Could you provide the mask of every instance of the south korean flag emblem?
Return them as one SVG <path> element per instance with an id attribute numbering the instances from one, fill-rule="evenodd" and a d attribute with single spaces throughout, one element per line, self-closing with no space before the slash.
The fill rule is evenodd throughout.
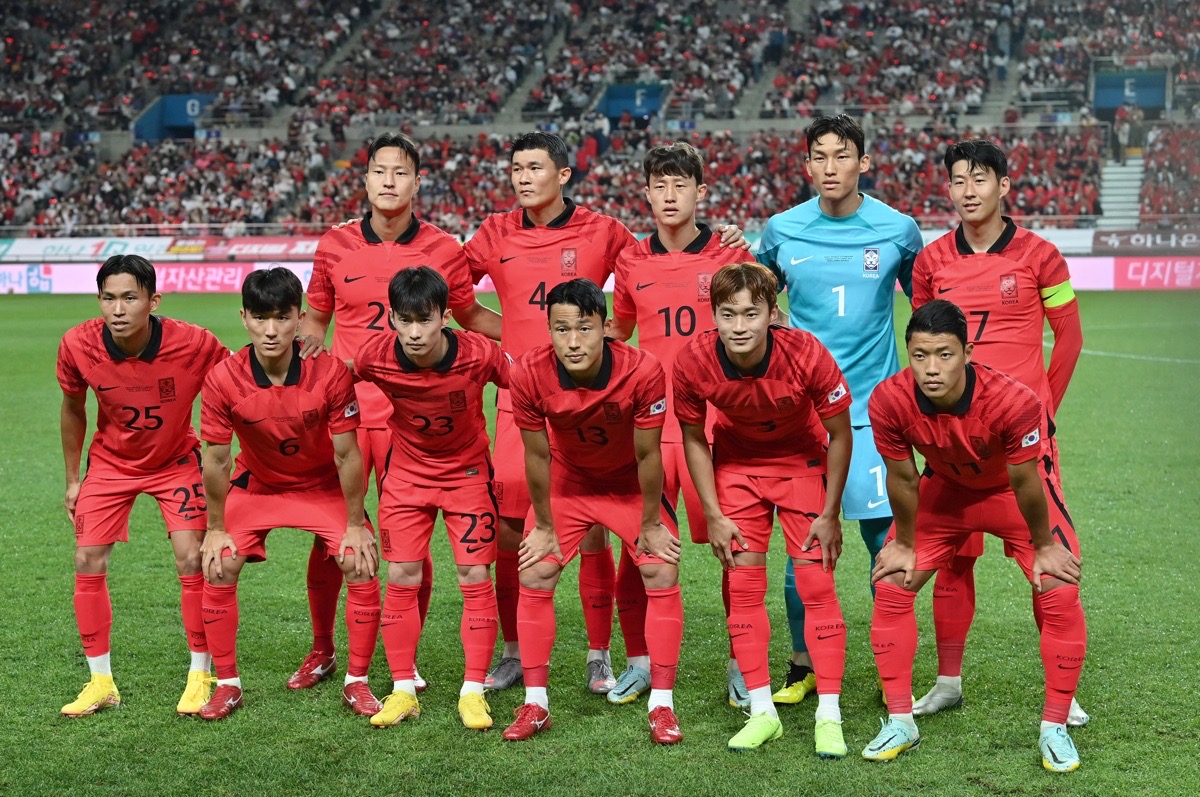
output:
<path id="1" fill-rule="evenodd" d="M 1037 444 L 1040 440 L 1040 430 L 1036 429 L 1027 434 L 1022 439 L 1021 444 L 1023 448 L 1029 447 Z"/>
<path id="2" fill-rule="evenodd" d="M 833 405 L 847 395 L 847 389 L 844 384 L 839 383 L 835 390 L 831 391 L 828 395 L 828 403 Z"/>

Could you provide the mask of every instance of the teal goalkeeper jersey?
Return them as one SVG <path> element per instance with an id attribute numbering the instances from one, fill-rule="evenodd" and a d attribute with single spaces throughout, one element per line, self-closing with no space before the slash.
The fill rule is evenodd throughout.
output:
<path id="1" fill-rule="evenodd" d="M 898 279 L 906 295 L 912 296 L 911 278 L 914 260 L 924 244 L 916 221 L 866 194 L 857 212 L 845 218 L 830 217 L 820 210 L 818 197 L 771 217 L 763 233 L 757 258 L 779 278 L 781 290 L 787 289 L 790 325 L 813 333 L 831 352 L 848 381 L 852 396 L 851 421 L 854 426 L 869 426 L 868 399 L 876 385 L 900 369 L 894 333 L 894 288 Z"/>

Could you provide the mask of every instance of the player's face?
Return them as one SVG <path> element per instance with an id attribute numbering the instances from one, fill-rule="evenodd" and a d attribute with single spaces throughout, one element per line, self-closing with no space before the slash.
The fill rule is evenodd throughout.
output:
<path id="1" fill-rule="evenodd" d="M 970 362 L 973 346 L 970 342 L 964 347 L 957 337 L 949 333 L 934 334 L 917 332 L 913 334 L 907 346 L 910 364 L 919 389 L 938 407 L 952 407 L 962 395 L 966 386 L 966 366 Z"/>
<path id="2" fill-rule="evenodd" d="M 297 306 L 286 310 L 253 311 L 242 309 L 241 317 L 257 356 L 262 360 L 276 359 L 290 351 L 298 329 L 304 317 L 304 313 Z"/>
<path id="3" fill-rule="evenodd" d="M 135 341 L 148 332 L 150 315 L 158 308 L 162 296 L 157 293 L 151 295 L 145 288 L 139 287 L 134 276 L 130 274 L 117 274 L 107 278 L 99 295 L 100 310 L 105 323 L 113 338 L 119 345 L 125 341 Z"/>
<path id="4" fill-rule="evenodd" d="M 365 181 L 367 197 L 373 211 L 389 216 L 403 213 L 411 209 L 412 200 L 419 190 L 420 178 L 408 156 L 398 147 L 385 147 L 376 152 L 374 158 L 369 161 Z"/>
<path id="5" fill-rule="evenodd" d="M 857 194 L 859 177 L 870 168 L 870 156 L 860 154 L 852 141 L 839 139 L 836 134 L 828 133 L 813 142 L 806 165 L 808 172 L 822 200 L 831 205 L 835 205 Z"/>
<path id="6" fill-rule="evenodd" d="M 697 184 L 694 177 L 683 177 L 672 175 L 652 175 L 646 189 L 646 195 L 656 222 L 661 227 L 674 228 L 694 223 L 697 205 L 707 194 L 707 184 Z"/>
<path id="7" fill-rule="evenodd" d="M 1002 207 L 1002 199 L 1009 192 L 1010 182 L 1008 177 L 997 178 L 992 170 L 976 166 L 973 170 L 964 159 L 952 165 L 949 186 L 950 196 L 957 212 L 965 222 L 976 223 L 1000 217 Z"/>
<path id="8" fill-rule="evenodd" d="M 569 180 L 571 173 L 569 168 L 560 169 L 556 167 L 548 152 L 544 150 L 523 150 L 513 153 L 510 174 L 513 188 L 521 207 L 527 209 L 536 209 L 546 207 L 560 200 L 562 195 L 562 189 Z"/>
<path id="9" fill-rule="evenodd" d="M 444 354 L 441 349 L 444 338 L 442 330 L 450 320 L 450 311 L 442 311 L 432 307 L 428 312 L 415 313 L 411 312 L 399 313 L 392 311 L 391 321 L 396 330 L 397 338 L 406 356 L 415 363 L 422 366 L 434 364 L 440 358 L 439 353 Z"/>
<path id="10" fill-rule="evenodd" d="M 752 367 L 760 362 L 766 353 L 768 328 L 777 319 L 778 307 L 769 307 L 765 301 L 754 302 L 749 290 L 743 290 L 733 295 L 729 301 L 718 305 L 714 313 L 714 319 L 719 336 L 731 359 L 739 366 Z"/>
<path id="11" fill-rule="evenodd" d="M 608 329 L 608 321 L 602 321 L 598 314 L 584 316 L 577 306 L 565 304 L 554 304 L 549 309 L 549 327 L 552 341 L 557 357 L 574 380 L 581 385 L 588 385 L 599 372 L 603 357 L 604 338 Z"/>

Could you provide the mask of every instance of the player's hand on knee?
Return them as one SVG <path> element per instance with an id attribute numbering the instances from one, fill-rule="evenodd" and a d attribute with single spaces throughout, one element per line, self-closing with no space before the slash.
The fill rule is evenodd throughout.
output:
<path id="1" fill-rule="evenodd" d="M 915 569 L 915 552 L 911 547 L 905 546 L 893 540 L 884 546 L 876 556 L 875 565 L 871 574 L 872 585 L 894 573 L 903 573 L 903 585 L 906 589 L 911 585 Z"/>
<path id="2" fill-rule="evenodd" d="M 226 531 L 218 529 L 208 529 L 201 545 L 201 566 L 207 581 L 220 580 L 224 574 L 222 553 L 225 549 L 229 550 L 231 556 L 237 556 L 237 548 L 232 538 Z"/>
<path id="3" fill-rule="evenodd" d="M 1035 589 L 1039 592 L 1043 591 L 1042 581 L 1045 576 L 1059 579 L 1067 584 L 1078 585 L 1081 577 L 1081 561 L 1065 547 L 1057 542 L 1036 549 L 1034 559 L 1032 576 Z"/>
<path id="4" fill-rule="evenodd" d="M 541 526 L 535 526 L 523 539 L 519 548 L 518 571 L 523 571 L 536 564 L 547 556 L 552 554 L 561 558 L 561 551 L 554 530 Z"/>
<path id="5" fill-rule="evenodd" d="M 300 344 L 300 355 L 301 359 L 306 359 L 312 356 L 318 356 L 323 353 L 328 353 L 329 349 L 325 345 L 323 340 L 313 335 L 298 336 L 297 340 Z"/>
<path id="6" fill-rule="evenodd" d="M 681 545 L 679 539 L 670 533 L 666 526 L 660 522 L 655 524 L 643 527 L 639 536 L 637 549 L 639 553 L 652 555 L 672 565 L 678 565 L 681 557 Z"/>
<path id="7" fill-rule="evenodd" d="M 339 547 L 338 560 L 340 564 L 344 564 L 347 550 L 352 548 L 353 554 L 354 572 L 356 576 L 371 575 L 377 573 L 378 563 L 378 554 L 375 537 L 365 526 L 349 526 L 344 534 Z"/>
<path id="8" fill-rule="evenodd" d="M 748 547 L 737 525 L 727 518 L 723 516 L 709 523 L 709 538 L 714 554 L 722 564 L 724 568 L 731 570 L 735 569 L 734 550 L 734 544 L 738 550 L 744 551 Z"/>
<path id="9" fill-rule="evenodd" d="M 802 545 L 802 550 L 808 551 L 815 542 L 819 543 L 822 551 L 822 569 L 826 572 L 835 565 L 842 549 L 842 536 L 840 520 L 837 516 L 829 517 L 822 515 L 813 521 L 808 534 Z"/>

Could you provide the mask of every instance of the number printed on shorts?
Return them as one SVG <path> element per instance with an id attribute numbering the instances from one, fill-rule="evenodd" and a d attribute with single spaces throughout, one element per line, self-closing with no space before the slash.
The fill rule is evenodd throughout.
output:
<path id="1" fill-rule="evenodd" d="M 172 494 L 179 499 L 178 513 L 187 519 L 191 519 L 195 517 L 194 513 L 206 512 L 207 508 L 203 483 L 193 483 L 191 487 L 183 486 L 174 489 Z"/>
<path id="2" fill-rule="evenodd" d="M 496 517 L 494 513 L 486 512 L 479 515 L 464 513 L 459 513 L 460 517 L 467 519 L 470 524 L 468 528 L 460 537 L 460 541 L 465 547 L 466 553 L 473 554 L 485 548 L 496 539 Z M 475 535 L 478 528 L 482 533 Z"/>

